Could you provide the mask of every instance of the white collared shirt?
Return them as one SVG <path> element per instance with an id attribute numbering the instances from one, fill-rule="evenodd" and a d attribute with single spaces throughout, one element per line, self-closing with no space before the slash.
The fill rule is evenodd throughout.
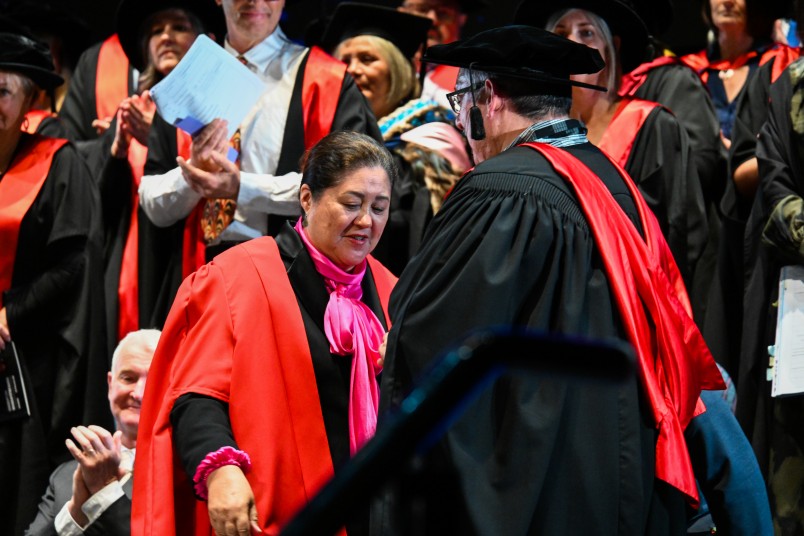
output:
<path id="1" fill-rule="evenodd" d="M 82 527 L 75 522 L 71 516 L 65 503 L 55 518 L 54 525 L 58 536 L 80 536 L 93 523 L 115 502 L 124 495 L 123 485 L 131 477 L 135 453 L 135 449 L 129 449 L 121 446 L 121 457 L 120 468 L 127 472 L 121 479 L 112 482 L 90 497 L 81 507 L 88 520 L 87 526 Z"/>
<path id="2" fill-rule="evenodd" d="M 244 54 L 248 67 L 266 83 L 265 92 L 240 125 L 241 139 L 240 187 L 234 221 L 221 234 L 218 241 L 241 241 L 265 235 L 267 231 L 267 215 L 296 216 L 300 211 L 298 197 L 301 174 L 295 171 L 284 175 L 275 175 L 281 152 L 289 107 L 299 67 L 307 49 L 291 42 L 278 27 L 271 35 Z M 168 226 L 188 216 L 202 196 L 190 188 L 178 167 L 162 175 L 143 177 L 139 188 L 140 205 L 156 226 Z M 227 41 L 223 47 L 232 54 L 239 56 Z"/>

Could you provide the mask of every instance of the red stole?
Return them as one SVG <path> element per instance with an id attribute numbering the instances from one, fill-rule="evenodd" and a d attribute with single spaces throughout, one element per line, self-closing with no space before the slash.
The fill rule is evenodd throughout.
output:
<path id="1" fill-rule="evenodd" d="M 23 134 L 19 142 L 19 151 L 14 160 L 13 165 L 0 179 L 0 243 L 2 247 L 0 257 L 0 307 L 2 307 L 2 293 L 10 288 L 17 248 L 21 221 L 31 207 L 47 177 L 56 152 L 68 141 L 34 135 Z"/>
<path id="2" fill-rule="evenodd" d="M 265 236 L 229 250 L 201 268 L 182 284 L 167 320 L 152 366 L 141 414 L 132 511 L 132 534 L 136 536 L 155 535 L 211 535 L 206 503 L 194 499 L 191 482 L 175 459 L 169 415 L 176 399 L 184 393 L 194 392 L 228 402 L 232 429 L 239 447 L 250 454 L 254 467 L 247 477 L 254 491 L 260 524 L 265 534 L 276 534 L 334 474 L 304 323 L 274 239 Z M 384 311 L 395 277 L 369 256 L 369 264 Z"/>
<path id="3" fill-rule="evenodd" d="M 330 56 L 318 47 L 312 47 L 307 58 L 303 79 L 302 94 L 302 102 L 305 149 L 309 149 L 330 132 L 337 108 L 342 84 L 346 71 L 346 65 Z"/>
<path id="4" fill-rule="evenodd" d="M 331 131 L 339 100 L 341 88 L 346 71 L 346 65 L 333 58 L 317 47 L 312 47 L 308 55 L 303 76 L 302 101 L 305 149 L 308 150 Z M 204 200 L 202 199 L 185 220 L 183 240 L 183 277 L 187 277 L 205 263 L 205 244 L 201 227 L 201 222 Z M 179 156 L 189 160 L 192 139 L 184 132 L 177 128 L 177 143 Z"/>
<path id="5" fill-rule="evenodd" d="M 740 56 L 734 60 L 726 60 L 710 61 L 705 51 L 686 55 L 680 57 L 681 62 L 694 69 L 700 76 L 704 84 L 708 82 L 709 70 L 725 71 L 730 69 L 735 70 L 745 65 L 754 58 L 760 56 L 758 64 L 760 67 L 770 61 L 774 61 L 771 78 L 771 82 L 775 81 L 789 64 L 800 56 L 801 50 L 777 43 L 760 54 L 760 50 L 752 50 Z"/>
<path id="6" fill-rule="evenodd" d="M 625 167 L 632 150 L 636 137 L 650 113 L 660 105 L 656 103 L 639 99 L 623 98 L 598 145 L 607 155 L 621 167 Z"/>
<path id="7" fill-rule="evenodd" d="M 636 203 L 645 234 L 644 241 L 597 175 L 567 152 L 544 144 L 529 143 L 525 145 L 541 153 L 573 188 L 595 238 L 628 339 L 636 350 L 640 381 L 650 405 L 659 434 L 656 449 L 656 477 L 683 492 L 690 503 L 697 506 L 698 494 L 683 431 L 694 416 L 704 410 L 699 398 L 701 389 L 723 389 L 722 378 L 700 333 L 679 298 L 686 298 L 686 292 L 673 284 L 680 276 L 655 218 L 627 174 L 618 168 Z"/>
<path id="8" fill-rule="evenodd" d="M 147 157 L 147 148 L 133 138 L 130 143 L 127 157 L 132 176 L 131 191 L 131 210 L 127 235 L 122 255 L 121 268 L 118 286 L 118 340 L 122 339 L 127 333 L 139 329 L 138 284 L 138 254 L 139 250 L 138 231 L 138 212 L 139 204 L 138 189 L 142 178 Z"/>
<path id="9" fill-rule="evenodd" d="M 51 117 L 56 117 L 56 114 L 43 110 L 38 110 L 31 109 L 25 115 L 25 119 L 21 126 L 21 130 L 30 134 L 35 134 L 44 119 Z"/>
<path id="10" fill-rule="evenodd" d="M 668 56 L 662 56 L 650 62 L 644 63 L 640 65 L 632 71 L 622 77 L 621 84 L 618 94 L 622 97 L 633 97 L 637 91 L 644 83 L 647 79 L 649 72 L 659 67 L 680 62 L 676 57 Z"/>
<path id="11" fill-rule="evenodd" d="M 103 42 L 99 52 L 96 75 L 95 97 L 97 118 L 103 120 L 110 119 L 114 117 L 121 102 L 129 96 L 129 62 L 120 44 L 118 36 L 114 34 Z"/>
<path id="12" fill-rule="evenodd" d="M 428 78 L 437 86 L 444 89 L 449 92 L 453 91 L 455 87 L 460 69 L 457 67 L 445 65 L 438 65 L 429 73 Z"/>

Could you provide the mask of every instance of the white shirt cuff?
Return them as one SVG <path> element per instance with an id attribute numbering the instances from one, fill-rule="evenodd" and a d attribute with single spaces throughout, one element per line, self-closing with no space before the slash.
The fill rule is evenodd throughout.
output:
<path id="1" fill-rule="evenodd" d="M 67 504 L 64 505 L 54 520 L 56 531 L 60 536 L 71 536 L 83 534 L 84 530 L 95 521 L 115 502 L 124 495 L 121 481 L 113 481 L 93 495 L 80 507 L 88 519 L 87 525 L 83 528 L 79 526 L 71 516 L 67 508 Z"/>
<path id="2" fill-rule="evenodd" d="M 188 216 L 198 203 L 202 196 L 192 189 L 182 175 L 181 168 L 177 167 L 161 175 L 151 175 L 142 177 L 139 188 L 139 203 L 150 220 L 157 226 L 166 227 Z"/>

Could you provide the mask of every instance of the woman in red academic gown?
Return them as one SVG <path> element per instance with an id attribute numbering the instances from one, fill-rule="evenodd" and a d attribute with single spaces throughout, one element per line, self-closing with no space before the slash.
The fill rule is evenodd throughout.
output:
<path id="1" fill-rule="evenodd" d="M 344 131 L 328 135 L 309 152 L 304 164 L 300 198 L 303 215 L 295 227 L 287 223 L 276 238 L 259 238 L 229 249 L 184 281 L 168 317 L 152 369 L 140 423 L 132 524 L 132 534 L 209 534 L 210 525 L 222 534 L 226 523 L 245 530 L 256 523 L 265 533 L 276 534 L 317 490 L 373 434 L 378 398 L 378 349 L 387 328 L 387 300 L 396 278 L 369 255 L 379 239 L 387 221 L 392 182 L 397 174 L 391 155 L 379 143 L 362 134 Z M 368 506 L 346 525 L 349 535 L 367 532 Z M 234 506 L 224 506 L 225 497 L 235 497 Z"/>
<path id="2" fill-rule="evenodd" d="M 109 361 L 104 349 L 102 288 L 94 283 L 101 277 L 99 200 L 97 190 L 82 159 L 68 141 L 22 132 L 23 121 L 39 89 L 51 90 L 63 82 L 54 72 L 47 47 L 18 34 L 0 33 L 0 350 L 13 343 L 20 361 L 30 414 L 10 419 L 4 403 L 0 409 L 0 534 L 21 534 L 32 520 L 49 475 L 67 454 L 63 443 L 71 427 L 87 421 L 111 426 L 104 382 Z M 0 364 L 0 378 L 4 397 L 10 369 L 6 360 Z M 7 349 L 3 358 L 11 357 Z"/>

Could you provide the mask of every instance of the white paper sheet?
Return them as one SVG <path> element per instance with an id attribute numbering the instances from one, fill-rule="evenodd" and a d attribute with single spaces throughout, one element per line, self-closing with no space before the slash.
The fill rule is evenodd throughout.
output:
<path id="1" fill-rule="evenodd" d="M 780 273 L 778 310 L 772 386 L 772 397 L 804 393 L 804 266 L 796 265 L 783 267 Z"/>
<path id="2" fill-rule="evenodd" d="M 151 89 L 151 95 L 155 102 L 159 113 L 166 121 L 193 134 L 201 127 L 218 118 L 228 120 L 229 138 L 233 135 L 250 110 L 257 102 L 265 88 L 261 79 L 229 53 L 206 36 L 201 35 L 171 73 Z"/>

